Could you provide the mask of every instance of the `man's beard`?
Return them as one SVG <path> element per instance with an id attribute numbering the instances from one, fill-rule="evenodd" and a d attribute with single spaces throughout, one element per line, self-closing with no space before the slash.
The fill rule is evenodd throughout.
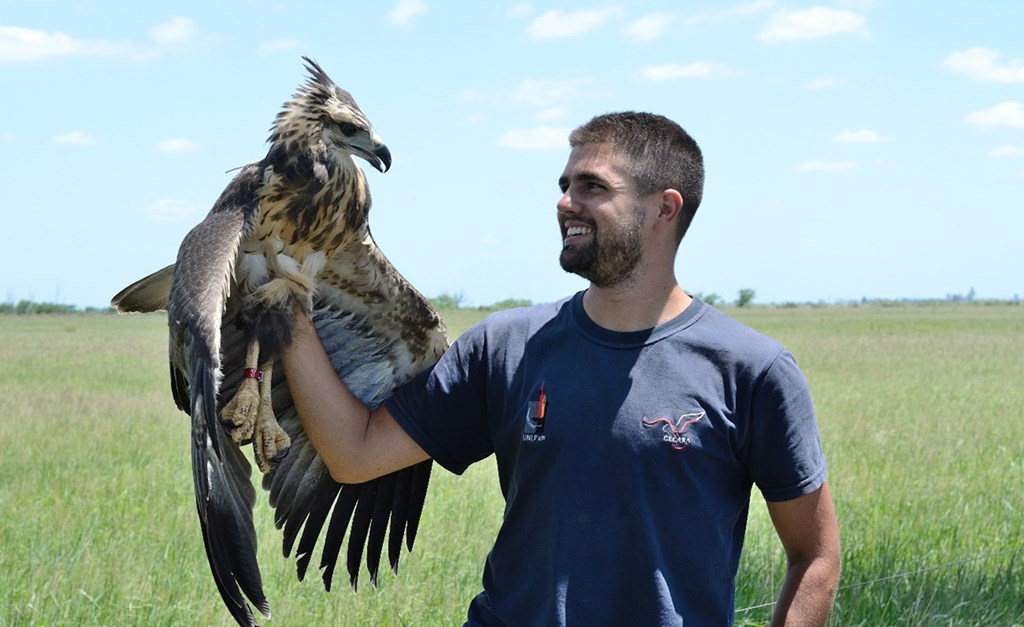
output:
<path id="1" fill-rule="evenodd" d="M 593 230 L 590 242 L 581 248 L 563 248 L 559 259 L 561 267 L 567 272 L 574 273 L 586 279 L 597 287 L 606 288 L 619 285 L 631 279 L 641 259 L 641 244 L 644 215 L 638 206 L 624 222 L 613 227 L 605 227 L 604 231 Z"/>

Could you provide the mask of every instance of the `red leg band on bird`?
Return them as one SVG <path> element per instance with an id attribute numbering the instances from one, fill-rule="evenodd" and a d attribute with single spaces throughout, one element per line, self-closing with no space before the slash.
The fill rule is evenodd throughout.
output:
<path id="1" fill-rule="evenodd" d="M 243 375 L 246 378 L 254 379 L 258 381 L 261 381 L 263 377 L 262 371 L 256 368 L 245 368 Z"/>

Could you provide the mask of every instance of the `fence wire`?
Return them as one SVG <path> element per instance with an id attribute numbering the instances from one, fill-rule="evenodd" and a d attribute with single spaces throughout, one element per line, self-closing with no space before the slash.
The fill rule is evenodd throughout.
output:
<path id="1" fill-rule="evenodd" d="M 897 579 L 905 578 L 938 570 L 955 567 L 974 562 L 986 560 L 1024 551 L 1024 546 L 992 553 L 944 563 L 909 571 L 889 575 L 875 579 L 838 586 L 837 594 L 842 591 Z M 771 601 L 764 603 L 736 610 L 736 614 L 774 606 L 777 601 Z"/>

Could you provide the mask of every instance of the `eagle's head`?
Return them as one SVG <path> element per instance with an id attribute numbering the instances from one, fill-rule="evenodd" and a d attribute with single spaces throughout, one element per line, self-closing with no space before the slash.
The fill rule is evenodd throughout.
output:
<path id="1" fill-rule="evenodd" d="M 392 163 L 390 152 L 350 94 L 336 85 L 317 63 L 307 57 L 303 57 L 310 75 L 276 117 L 270 136 L 271 152 L 280 152 L 294 166 L 311 158 L 317 178 L 323 178 L 332 165 L 343 166 L 351 162 L 352 154 L 363 158 L 379 171 L 386 172 Z"/>

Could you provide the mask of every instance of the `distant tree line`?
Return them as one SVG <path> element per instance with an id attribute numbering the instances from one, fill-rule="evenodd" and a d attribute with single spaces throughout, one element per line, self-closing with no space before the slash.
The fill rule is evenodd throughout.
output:
<path id="1" fill-rule="evenodd" d="M 756 290 L 746 288 L 738 291 L 736 300 L 729 304 L 716 293 L 707 293 L 697 292 L 692 295 L 713 306 L 733 305 L 739 307 L 747 307 L 752 305 L 756 295 Z M 442 310 L 461 309 L 465 300 L 464 294 L 460 292 L 454 293 L 443 293 L 436 297 L 428 299 L 435 308 Z M 489 305 L 473 307 L 474 309 L 481 310 L 495 311 L 518 307 L 530 306 L 534 303 L 528 299 L 510 298 Z"/>
<path id="2" fill-rule="evenodd" d="M 0 303 L 0 315 L 5 314 L 57 314 L 80 313 L 113 312 L 113 308 L 98 308 L 90 307 L 81 309 L 74 305 L 57 303 L 41 302 L 35 302 L 27 300 L 21 300 L 16 303 Z"/>
<path id="3" fill-rule="evenodd" d="M 736 299 L 732 304 L 738 307 L 747 307 L 752 305 L 756 294 L 755 290 L 748 288 L 738 290 Z M 729 304 L 721 296 L 714 292 L 710 293 L 696 292 L 691 295 L 712 306 L 721 306 Z"/>
<path id="4" fill-rule="evenodd" d="M 794 302 L 774 303 L 769 305 L 782 308 L 803 306 L 820 307 L 834 306 L 841 307 L 853 307 L 865 305 L 885 306 L 924 305 L 951 303 L 962 303 L 980 305 L 1011 304 L 1022 304 L 1019 295 L 1015 294 L 1012 299 L 978 299 L 973 287 L 963 294 L 951 293 L 942 298 L 906 299 L 865 298 L 827 303 L 823 301 L 813 302 Z M 16 303 L 10 302 L 0 303 L 0 315 L 9 314 L 60 314 L 83 313 L 114 313 L 113 307 L 100 308 L 92 307 L 81 308 L 68 304 L 21 300 Z M 695 292 L 691 294 L 712 306 L 725 306 L 748 307 L 753 306 L 757 291 L 749 288 L 739 289 L 735 300 L 730 302 L 716 293 Z M 427 300 L 436 308 L 442 310 L 463 309 L 466 299 L 462 291 L 452 293 L 443 293 Z M 497 311 L 517 307 L 529 306 L 533 304 L 531 300 L 519 298 L 509 298 L 492 304 L 472 307 L 472 309 L 483 311 Z"/>
<path id="5" fill-rule="evenodd" d="M 428 299 L 433 306 L 438 309 L 445 310 L 458 309 L 462 308 L 465 298 L 463 292 L 457 292 L 453 294 L 444 293 L 436 297 Z M 517 307 L 529 306 L 533 304 L 530 299 L 508 298 L 490 305 L 480 306 L 474 307 L 474 309 L 484 311 L 497 311 Z"/>

